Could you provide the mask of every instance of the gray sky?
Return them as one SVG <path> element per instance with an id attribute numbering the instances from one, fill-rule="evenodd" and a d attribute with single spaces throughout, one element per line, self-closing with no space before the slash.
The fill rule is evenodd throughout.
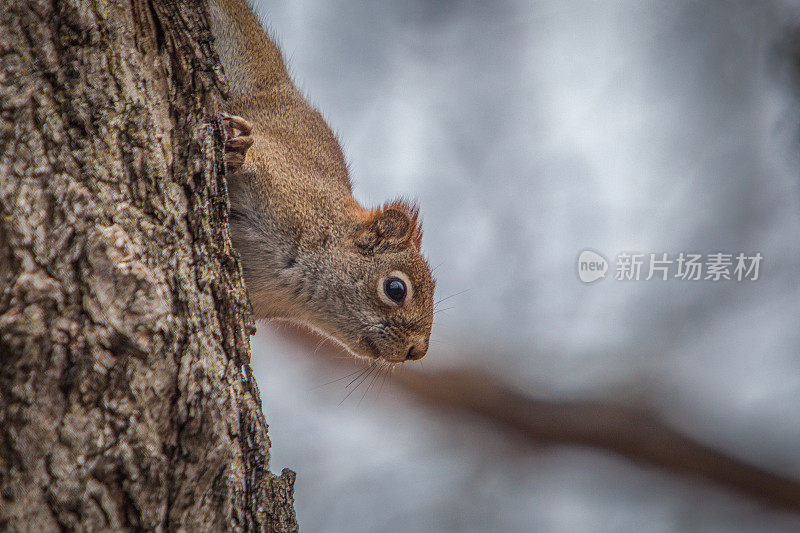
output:
<path id="1" fill-rule="evenodd" d="M 622 389 L 645 394 L 667 410 L 672 422 L 696 437 L 756 462 L 800 477 L 800 356 L 797 266 L 800 262 L 800 167 L 797 156 L 798 105 L 786 89 L 786 67 L 773 55 L 788 26 L 800 27 L 800 9 L 796 2 L 639 2 L 635 1 L 423 2 L 270 2 L 263 12 L 284 51 L 297 82 L 338 133 L 351 165 L 357 199 L 371 206 L 402 194 L 420 200 L 425 224 L 424 250 L 437 271 L 439 298 L 467 290 L 448 301 L 435 326 L 433 347 L 423 367 L 484 364 L 533 394 L 566 397 Z M 335 377 L 297 357 L 263 326 L 253 351 L 273 443 L 273 470 L 288 465 L 298 471 L 297 507 L 301 525 L 312 531 L 392 531 L 407 523 L 422 531 L 505 530 L 646 530 L 796 528 L 800 525 L 707 487 L 695 487 L 596 453 L 554 449 L 535 454 L 514 449 L 485 428 L 423 412 L 393 393 L 337 406 L 345 385 L 309 390 Z M 619 252 L 763 254 L 759 281 L 614 281 L 613 262 Z M 599 251 L 613 263 L 608 278 L 586 286 L 576 277 L 576 256 L 586 247 Z"/>

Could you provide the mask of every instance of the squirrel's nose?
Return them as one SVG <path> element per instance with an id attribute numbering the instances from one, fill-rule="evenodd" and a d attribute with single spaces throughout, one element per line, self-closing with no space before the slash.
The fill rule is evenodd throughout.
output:
<path id="1" fill-rule="evenodd" d="M 428 347 L 427 342 L 423 341 L 415 341 L 409 346 L 408 351 L 406 356 L 406 360 L 418 360 L 424 357 L 427 351 Z"/>

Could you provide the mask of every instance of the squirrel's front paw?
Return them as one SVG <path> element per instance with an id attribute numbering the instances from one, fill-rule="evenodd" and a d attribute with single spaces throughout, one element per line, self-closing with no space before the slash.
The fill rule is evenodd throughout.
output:
<path id="1" fill-rule="evenodd" d="M 238 116 L 222 115 L 226 135 L 225 150 L 225 156 L 227 173 L 232 174 L 238 171 L 244 163 L 247 151 L 253 144 L 253 139 L 250 135 L 253 126 L 246 120 Z"/>

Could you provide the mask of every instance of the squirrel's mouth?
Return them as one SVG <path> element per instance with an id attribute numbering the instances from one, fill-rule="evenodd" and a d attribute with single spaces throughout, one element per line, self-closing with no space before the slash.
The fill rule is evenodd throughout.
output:
<path id="1" fill-rule="evenodd" d="M 389 363 L 401 363 L 410 357 L 401 357 L 397 354 L 388 353 L 385 349 L 381 350 L 376 342 L 368 337 L 365 336 L 359 339 L 357 343 L 361 350 L 358 350 L 359 355 L 374 359 L 381 359 Z"/>
<path id="2" fill-rule="evenodd" d="M 370 356 L 378 359 L 381 355 L 380 351 L 376 345 L 372 340 L 367 337 L 363 337 L 360 342 L 360 344 L 365 345 Z"/>

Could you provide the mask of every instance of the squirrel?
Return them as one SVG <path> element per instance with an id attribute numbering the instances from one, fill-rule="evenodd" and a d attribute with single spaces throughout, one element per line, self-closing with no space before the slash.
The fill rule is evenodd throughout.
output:
<path id="1" fill-rule="evenodd" d="M 422 233 L 418 207 L 400 199 L 368 211 L 354 199 L 347 165 L 338 140 L 319 112 L 307 102 L 290 78 L 278 46 L 269 38 L 248 0 L 210 0 L 211 29 L 230 90 L 223 117 L 226 132 L 225 161 L 229 189 L 231 237 L 240 256 L 248 292 L 256 319 L 281 319 L 302 323 L 344 345 L 354 356 L 391 363 L 420 359 L 427 353 L 434 314 L 433 296 L 435 284 L 430 267 L 420 252 Z"/>

